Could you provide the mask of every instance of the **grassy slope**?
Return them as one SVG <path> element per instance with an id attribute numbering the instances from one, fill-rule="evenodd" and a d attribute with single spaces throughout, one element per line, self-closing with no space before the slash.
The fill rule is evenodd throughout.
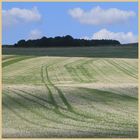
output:
<path id="1" fill-rule="evenodd" d="M 74 49 L 70 48 L 62 53 L 66 52 L 65 56 L 69 51 L 69 56 L 72 56 L 74 51 L 76 57 L 67 57 L 61 55 L 61 57 L 57 56 L 60 50 L 52 48 L 51 53 L 52 56 L 41 56 L 42 49 L 38 52 L 38 56 L 35 55 L 39 49 L 36 50 L 32 48 L 28 56 L 25 56 L 26 48 L 24 51 L 24 55 L 20 56 L 18 55 L 24 50 L 14 50 L 16 55 L 14 55 L 13 50 L 10 50 L 9 55 L 4 55 L 3 60 L 3 137 L 137 137 L 138 133 L 137 116 L 137 107 L 138 101 L 137 92 L 137 73 L 138 75 L 136 53 L 132 47 L 128 48 L 127 47 L 128 53 L 123 50 L 113 49 L 112 54 L 108 47 L 109 53 L 105 52 L 106 59 L 104 56 L 104 50 L 102 54 L 103 48 L 95 49 L 92 55 L 90 48 L 86 48 L 84 51 L 79 49 L 76 53 Z M 115 58 L 119 56 L 121 50 L 121 55 L 126 54 L 128 58 Z M 46 54 L 50 55 L 49 50 L 42 50 Z M 99 58 L 96 54 L 100 53 L 103 57 Z M 89 51 L 90 53 L 88 58 L 87 56 Z M 79 57 L 81 55 L 87 57 Z M 94 54 L 95 57 L 90 57 Z M 113 56 L 114 58 L 108 58 Z"/>

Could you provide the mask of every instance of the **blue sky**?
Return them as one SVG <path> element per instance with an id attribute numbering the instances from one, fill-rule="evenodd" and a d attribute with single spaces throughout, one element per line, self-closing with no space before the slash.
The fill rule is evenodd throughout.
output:
<path id="1" fill-rule="evenodd" d="M 118 40 L 122 43 L 131 43 L 137 41 L 138 31 L 138 6 L 137 2 L 37 2 L 3 2 L 2 5 L 2 44 L 12 44 L 17 42 L 18 40 L 23 39 L 27 40 L 28 39 L 33 39 L 40 38 L 43 36 L 51 37 L 58 36 L 71 35 L 76 38 L 95 39 L 107 39 L 112 39 L 116 38 Z"/>

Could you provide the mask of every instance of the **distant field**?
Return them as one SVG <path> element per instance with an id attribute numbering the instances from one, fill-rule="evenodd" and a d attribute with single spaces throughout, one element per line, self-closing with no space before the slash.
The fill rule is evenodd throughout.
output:
<path id="1" fill-rule="evenodd" d="M 106 46 L 100 47 L 102 46 L 92 47 L 60 47 L 40 48 L 22 48 L 16 49 L 18 48 L 3 47 L 2 52 L 3 50 L 3 54 L 8 55 L 26 55 L 43 56 L 57 56 L 74 57 L 100 57 L 105 58 L 103 57 L 112 58 L 138 58 L 138 45 L 136 44 L 132 45 L 118 46 Z"/>
<path id="2" fill-rule="evenodd" d="M 73 48 L 26 48 L 3 48 L 3 64 L 2 62 L 3 71 L 2 79 L 3 83 L 3 130 L 3 137 L 19 137 L 21 138 L 26 137 L 35 138 L 40 137 L 44 138 L 53 137 L 72 138 L 70 137 L 101 138 L 117 138 L 134 138 L 138 137 L 138 61 L 137 56 L 138 54 L 137 47 L 130 46 L 120 47 L 94 47 L 80 48 L 81 47 Z"/>

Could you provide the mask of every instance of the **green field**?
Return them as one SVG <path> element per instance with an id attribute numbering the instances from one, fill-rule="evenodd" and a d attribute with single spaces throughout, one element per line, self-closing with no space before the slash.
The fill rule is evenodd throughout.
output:
<path id="1" fill-rule="evenodd" d="M 20 137 L 41 138 L 54 137 L 71 138 L 75 137 L 98 138 L 117 138 L 115 137 L 122 138 L 138 138 L 138 70 L 137 47 L 129 46 L 121 46 L 119 47 L 108 47 L 62 48 L 4 48 L 3 53 L 2 71 L 3 71 L 2 79 L 3 85 L 3 107 L 2 113 L 3 117 L 3 137 Z"/>

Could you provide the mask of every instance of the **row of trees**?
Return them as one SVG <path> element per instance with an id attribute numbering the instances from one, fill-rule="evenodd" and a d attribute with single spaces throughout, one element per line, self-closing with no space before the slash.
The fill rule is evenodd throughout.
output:
<path id="1" fill-rule="evenodd" d="M 78 39 L 74 39 L 72 36 L 68 35 L 66 36 L 60 37 L 60 36 L 52 38 L 51 36 L 50 38 L 44 37 L 40 38 L 42 39 L 30 40 L 26 40 L 28 41 L 22 40 L 19 41 L 15 44 L 13 45 L 16 47 L 49 47 L 53 46 L 56 47 L 71 46 L 75 47 L 76 46 L 98 46 L 102 45 L 100 46 L 111 45 L 119 45 L 120 43 L 119 41 L 115 40 L 92 40 Z"/>

